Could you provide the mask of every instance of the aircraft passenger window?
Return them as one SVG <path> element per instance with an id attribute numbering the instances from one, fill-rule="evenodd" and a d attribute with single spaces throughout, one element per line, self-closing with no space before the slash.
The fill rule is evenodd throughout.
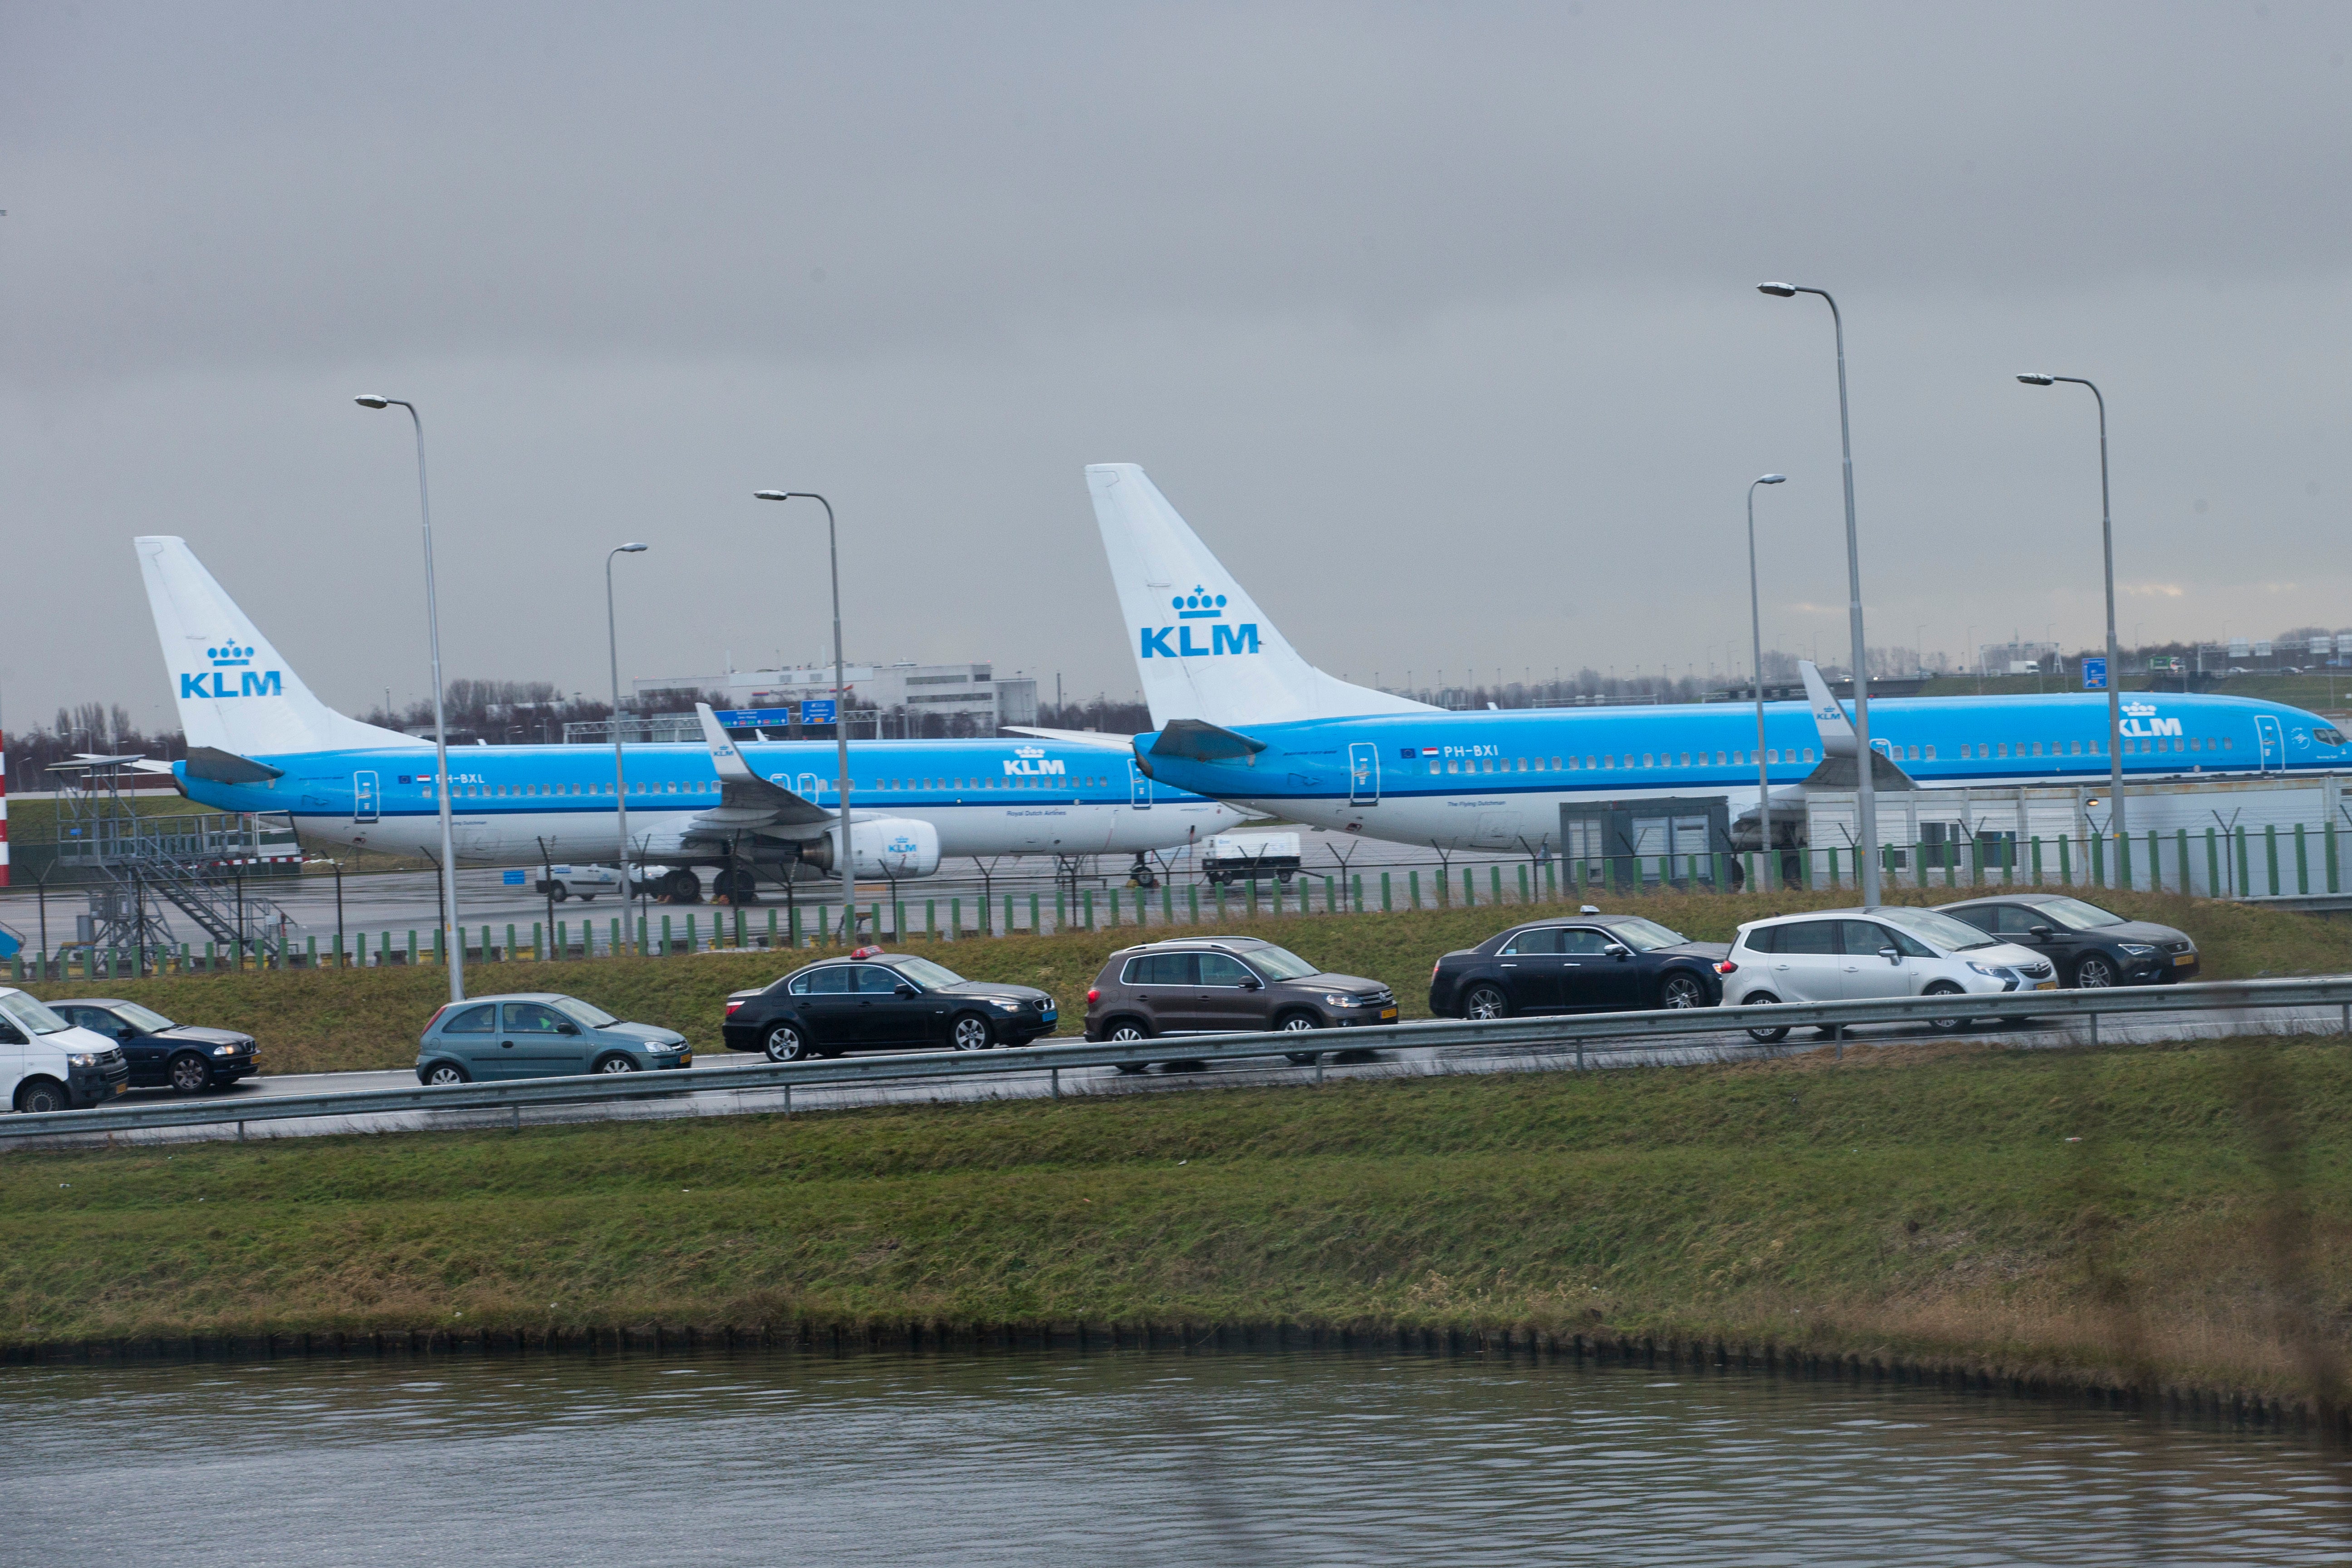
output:
<path id="1" fill-rule="evenodd" d="M 1803 748 L 1801 760 L 1808 764 L 1815 761 L 1813 748 Z"/>
<path id="2" fill-rule="evenodd" d="M 1446 770 L 1448 773 L 1457 773 L 1459 766 L 1458 762 L 1449 759 L 1446 764 Z"/>
<path id="3" fill-rule="evenodd" d="M 1554 756 L 1551 760 L 1551 769 L 1559 772 L 1562 767 L 1562 761 L 1561 757 Z M 1572 767 L 1574 759 L 1570 758 L 1569 762 Z"/>
<path id="4" fill-rule="evenodd" d="M 2032 742 L 2032 755 L 2037 756 L 2043 755 L 2043 742 Z"/>
<path id="5" fill-rule="evenodd" d="M 1681 762 L 1681 765 L 1686 767 L 1690 765 L 1691 754 L 1687 752 L 1683 752 L 1680 758 Z"/>
<path id="6" fill-rule="evenodd" d="M 1921 754 L 1919 746 L 1915 745 L 1908 748 L 1908 760 L 1915 761 L 1920 760 Z"/>
<path id="7" fill-rule="evenodd" d="M 2221 747 L 2225 750 L 2233 750 L 2233 738 L 2224 737 L 2221 742 Z"/>
<path id="8" fill-rule="evenodd" d="M 1654 765 L 1654 755 L 1650 753 L 1643 753 L 1642 764 L 1645 768 Z"/>
<path id="9" fill-rule="evenodd" d="M 1780 763 L 1780 757 L 1779 749 L 1767 749 L 1767 759 L 1768 764 L 1776 764 Z"/>
<path id="10" fill-rule="evenodd" d="M 2189 750 L 2194 751 L 2199 751 L 2202 749 L 2201 738 L 2191 738 L 2189 742 Z"/>
<path id="11" fill-rule="evenodd" d="M 1932 743 L 1925 748 L 1926 760 L 1936 760 L 1936 748 Z"/>

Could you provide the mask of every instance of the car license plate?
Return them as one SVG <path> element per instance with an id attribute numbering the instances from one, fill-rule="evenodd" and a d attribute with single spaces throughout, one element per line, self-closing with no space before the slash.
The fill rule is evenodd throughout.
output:
<path id="1" fill-rule="evenodd" d="M 692 1053 L 688 1052 L 681 1055 L 679 1061 L 680 1067 L 690 1067 L 693 1062 Z"/>
<path id="2" fill-rule="evenodd" d="M 2177 954 L 2172 961 L 2175 966 L 2191 965 L 2196 962 L 2195 955 L 2191 954 Z"/>
<path id="3" fill-rule="evenodd" d="M 2038 991 L 2054 990 L 2058 988 L 2057 982 L 2053 979 L 2037 983 L 2034 988 Z"/>
<path id="4" fill-rule="evenodd" d="M 1398 1015 L 1398 1008 L 1391 1006 L 1381 1010 L 1380 1016 L 1383 1021 L 1394 1021 Z"/>
<path id="5" fill-rule="evenodd" d="M 113 1088 L 113 1091 L 117 1094 L 121 1094 L 126 1091 L 128 1087 L 127 1082 L 116 1084 Z"/>

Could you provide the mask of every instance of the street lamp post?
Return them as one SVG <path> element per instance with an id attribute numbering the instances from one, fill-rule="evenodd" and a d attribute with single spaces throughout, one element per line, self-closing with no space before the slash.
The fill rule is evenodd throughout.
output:
<path id="1" fill-rule="evenodd" d="M 625 932 L 631 936 L 633 947 L 636 923 L 635 902 L 636 880 L 631 871 L 626 807 L 623 718 L 617 668 L 617 623 L 614 606 L 613 563 L 616 554 L 644 552 L 649 547 L 642 542 L 630 542 L 608 551 L 606 564 L 608 605 L 608 651 L 610 658 L 613 697 L 612 721 L 614 739 L 617 820 L 618 868 L 622 880 Z"/>
<path id="2" fill-rule="evenodd" d="M 1783 474 L 1766 474 L 1750 482 L 1747 494 L 1748 554 L 1750 559 L 1752 647 L 1758 742 L 1756 754 L 1759 783 L 1759 807 L 1765 872 L 1762 886 L 1769 890 L 1777 881 L 1777 852 L 1772 840 L 1765 707 L 1761 679 L 1760 608 L 1758 584 L 1758 560 L 1754 518 L 1754 496 L 1757 486 L 1786 482 Z"/>
<path id="3" fill-rule="evenodd" d="M 844 933 L 855 933 L 855 907 L 854 865 L 851 849 L 851 786 L 846 734 L 846 697 L 840 605 L 837 540 L 834 511 L 826 499 L 817 492 L 755 491 L 755 499 L 782 502 L 795 499 L 817 499 L 827 513 L 833 605 L 833 624 L 836 679 L 834 714 L 836 734 L 836 754 L 838 776 L 836 866 L 844 884 Z"/>
<path id="4" fill-rule="evenodd" d="M 409 412 L 415 435 L 428 609 L 428 636 L 432 672 L 436 762 L 435 787 L 438 802 L 444 940 L 448 957 L 449 996 L 453 1003 L 464 1000 L 462 932 L 458 926 L 450 787 L 448 773 L 444 688 L 437 629 L 437 606 L 425 449 L 420 416 L 412 402 L 367 394 L 353 400 L 362 406 L 377 409 L 398 405 Z"/>
<path id="5" fill-rule="evenodd" d="M 1849 573 L 1851 658 L 1855 702 L 1858 828 L 1862 846 L 1860 856 L 1863 901 L 1867 906 L 1880 902 L 1880 847 L 1876 835 L 1874 772 L 1867 696 L 1867 657 L 1859 576 L 1858 546 L 1842 315 L 1832 296 L 1823 289 L 1769 281 L 1759 286 L 1759 291 L 1785 299 L 1801 293 L 1820 296 L 1832 311 L 1840 403 L 1843 488 Z"/>
<path id="6" fill-rule="evenodd" d="M 2102 498 L 2102 536 L 2105 578 L 2106 626 L 2106 679 L 2110 728 L 2109 741 L 2111 807 L 2110 829 L 2120 844 L 2127 831 L 2124 794 L 2120 720 L 2120 665 L 2117 645 L 2106 430 L 2103 394 L 2087 379 L 2042 374 L 2026 374 L 2016 378 L 2025 384 L 2046 386 L 2060 383 L 2083 385 L 2093 393 L 2097 409 Z"/>

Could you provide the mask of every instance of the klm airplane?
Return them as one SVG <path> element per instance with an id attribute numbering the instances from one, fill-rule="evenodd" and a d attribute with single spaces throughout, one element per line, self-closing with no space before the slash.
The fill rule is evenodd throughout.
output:
<path id="1" fill-rule="evenodd" d="M 184 795 L 222 811 L 286 813 L 306 840 L 435 857 L 439 840 L 435 752 L 429 742 L 352 719 L 320 703 L 178 537 L 142 537 L 134 542 L 190 753 L 170 768 Z M 1118 737 L 1040 732 L 1010 740 L 861 742 L 851 748 L 851 855 L 857 878 L 931 876 L 944 857 L 1137 855 L 1181 847 L 1246 820 L 1246 813 L 1153 782 Z M 834 742 L 731 743 L 705 713 L 707 743 L 631 745 L 625 765 L 632 864 L 667 869 L 656 889 L 688 900 L 700 895 L 698 867 L 719 867 L 718 892 L 749 899 L 755 880 L 833 872 L 839 795 Z M 449 753 L 455 851 L 462 864 L 611 859 L 617 852 L 613 753 L 600 746 L 466 747 Z"/>
<path id="2" fill-rule="evenodd" d="M 1339 680 L 1306 662 L 1137 466 L 1097 465 L 1086 472 L 1155 731 L 1133 738 L 1138 761 L 1160 783 L 1314 826 L 1389 840 L 1449 848 L 1535 849 L 1558 843 L 1562 804 L 1753 790 L 1759 778 L 1757 722 L 1752 704 L 1452 712 Z M 1875 701 L 1871 704 L 1873 747 L 1923 788 L 2080 783 L 2103 785 L 2109 776 L 2107 699 L 2099 693 Z M 2131 779 L 2315 773 L 2352 768 L 2345 736 L 2316 714 L 2273 702 L 2210 695 L 2131 693 L 2123 700 L 2124 770 Z M 1849 714 L 1808 665 L 1809 702 L 1767 704 L 1762 766 L 1775 787 L 1800 784 L 1828 758 L 1856 749 Z"/>

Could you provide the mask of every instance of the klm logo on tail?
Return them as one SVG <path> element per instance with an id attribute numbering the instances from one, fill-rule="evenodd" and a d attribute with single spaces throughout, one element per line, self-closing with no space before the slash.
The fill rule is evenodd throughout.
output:
<path id="1" fill-rule="evenodd" d="M 1217 624 L 1211 627 L 1210 646 L 1195 646 L 1189 624 L 1140 628 L 1140 658 L 1190 658 L 1259 652 L 1258 626 L 1253 622 L 1231 626 Z M 1174 596 L 1171 602 L 1181 624 L 1199 620 L 1222 621 L 1227 596 L 1209 594 L 1198 584 L 1192 594 Z"/>
<path id="2" fill-rule="evenodd" d="M 226 644 L 205 649 L 212 667 L 210 670 L 179 675 L 179 698 L 184 699 L 232 699 L 260 696 L 282 696 L 282 675 L 278 670 L 259 671 L 250 668 L 254 648 Z M 228 686 L 228 671 L 236 671 L 236 689 Z"/>

